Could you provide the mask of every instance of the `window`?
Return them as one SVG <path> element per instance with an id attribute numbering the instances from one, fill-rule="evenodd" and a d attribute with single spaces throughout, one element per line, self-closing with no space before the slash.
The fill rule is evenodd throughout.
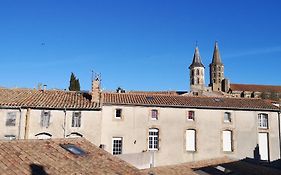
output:
<path id="1" fill-rule="evenodd" d="M 227 112 L 225 112 L 224 115 L 224 123 L 230 123 L 231 121 L 231 113 Z"/>
<path id="2" fill-rule="evenodd" d="M 188 113 L 187 120 L 190 121 L 194 121 L 195 117 L 195 112 L 193 111 L 188 111 Z"/>
<path id="3" fill-rule="evenodd" d="M 222 132 L 223 142 L 223 151 L 226 152 L 231 152 L 232 150 L 232 131 L 226 130 Z"/>
<path id="4" fill-rule="evenodd" d="M 158 110 L 154 109 L 152 109 L 151 112 L 151 119 L 154 120 L 158 120 Z"/>
<path id="5" fill-rule="evenodd" d="M 194 79 L 192 77 L 191 81 L 192 83 L 190 84 L 194 85 Z"/>
<path id="6" fill-rule="evenodd" d="M 41 113 L 41 120 L 40 124 L 41 122 L 41 127 L 45 127 L 48 128 L 49 127 L 50 119 L 50 111 L 44 111 L 44 109 Z"/>
<path id="7" fill-rule="evenodd" d="M 81 148 L 73 144 L 60 144 L 61 147 L 73 154 L 79 156 L 85 156 L 86 154 L 86 152 Z"/>
<path id="8" fill-rule="evenodd" d="M 16 124 L 16 112 L 8 112 L 7 115 L 6 126 L 15 126 Z"/>
<path id="9" fill-rule="evenodd" d="M 115 112 L 115 118 L 117 119 L 121 119 L 122 117 L 122 109 L 116 109 Z"/>
<path id="10" fill-rule="evenodd" d="M 200 80 L 201 79 L 197 78 L 197 83 L 200 84 Z"/>
<path id="11" fill-rule="evenodd" d="M 73 112 L 72 123 L 72 127 L 81 127 L 81 112 Z"/>
<path id="12" fill-rule="evenodd" d="M 148 150 L 158 150 L 159 146 L 159 130 L 157 129 L 149 129 L 149 133 L 148 144 Z"/>
<path id="13" fill-rule="evenodd" d="M 194 76 L 194 70 L 192 70 L 191 73 L 192 76 Z"/>
<path id="14" fill-rule="evenodd" d="M 16 138 L 16 136 L 14 135 L 5 135 L 4 138 L 6 140 L 15 140 Z"/>
<path id="15" fill-rule="evenodd" d="M 186 151 L 195 151 L 196 149 L 196 139 L 195 141 L 196 137 L 196 131 L 193 129 L 190 129 L 186 130 Z"/>
<path id="16" fill-rule="evenodd" d="M 112 154 L 115 155 L 122 154 L 122 137 L 116 137 L 112 138 Z"/>
<path id="17" fill-rule="evenodd" d="M 259 114 L 258 117 L 258 124 L 259 128 L 263 128 L 267 129 L 268 127 L 268 115 L 266 114 Z"/>
<path id="18" fill-rule="evenodd" d="M 199 69 L 196 70 L 196 71 L 197 76 L 198 75 L 200 74 Z"/>

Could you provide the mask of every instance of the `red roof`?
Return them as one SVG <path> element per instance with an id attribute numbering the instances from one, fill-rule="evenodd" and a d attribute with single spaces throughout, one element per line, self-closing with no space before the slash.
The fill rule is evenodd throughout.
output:
<path id="1" fill-rule="evenodd" d="M 9 107 L 19 107 L 28 108 L 56 108 L 64 109 L 62 108 L 71 109 L 96 109 L 100 108 L 99 104 L 91 102 L 91 95 L 87 93 L 81 92 L 70 91 L 54 90 L 48 90 L 42 91 L 44 90 L 22 89 L 12 89 L 0 88 L 0 106 Z"/>
<path id="2" fill-rule="evenodd" d="M 215 109 L 226 108 L 230 109 L 261 110 L 278 110 L 278 108 L 273 105 L 269 102 L 261 99 L 235 98 L 217 97 L 206 97 L 171 95 L 164 95 L 146 94 L 118 93 L 103 93 L 103 105 L 131 105 L 154 106 L 161 106 L 180 107 L 203 108 L 211 108 Z"/>
<path id="3" fill-rule="evenodd" d="M 281 86 L 264 85 L 245 84 L 231 84 L 230 87 L 232 91 L 244 91 L 261 92 L 281 92 Z"/>

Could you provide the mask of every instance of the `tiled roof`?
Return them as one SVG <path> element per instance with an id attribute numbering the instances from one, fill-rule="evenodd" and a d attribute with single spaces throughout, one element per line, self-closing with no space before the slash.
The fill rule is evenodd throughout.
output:
<path id="1" fill-rule="evenodd" d="M 39 174 L 65 175 L 76 174 L 89 174 L 102 175 L 106 174 L 119 175 L 136 175 L 140 174 L 139 170 L 118 158 L 97 147 L 86 140 L 82 138 L 77 138 L 73 139 L 65 139 L 43 140 L 28 140 L 6 141 L 0 141 L 0 174 L 18 174 L 22 175 Z M 75 155 L 69 152 L 60 146 L 60 144 L 73 144 L 86 152 L 86 155 L 82 156 Z"/>
<path id="2" fill-rule="evenodd" d="M 230 89 L 233 91 L 244 91 L 261 92 L 281 92 L 281 86 L 264 85 L 245 84 L 230 84 Z"/>
<path id="3" fill-rule="evenodd" d="M 180 164 L 174 165 L 164 166 L 158 167 L 142 170 L 145 174 L 166 175 L 196 175 L 201 174 L 220 175 L 224 174 L 247 175 L 279 175 L 281 174 L 281 170 L 276 169 L 276 167 L 273 168 L 252 162 L 245 159 L 241 160 L 233 160 L 226 157 L 222 158 L 220 158 L 200 161 Z M 225 168 L 230 172 L 224 172 L 219 170 L 219 169 L 223 170 Z M 218 167 L 218 169 L 215 168 Z"/>
<path id="4" fill-rule="evenodd" d="M 71 109 L 95 109 L 100 108 L 99 104 L 91 102 L 91 95 L 87 93 L 81 92 L 68 91 L 56 90 L 47 90 L 21 89 L 14 89 L 0 88 L 0 106 L 5 107 L 16 107 L 20 106 L 23 108 L 31 107 L 29 108 L 51 108 L 64 109 L 62 108 Z"/>
<path id="5" fill-rule="evenodd" d="M 278 110 L 278 108 L 273 105 L 269 102 L 261 99 L 235 98 L 215 97 L 199 97 L 189 96 L 169 95 L 141 94 L 119 93 L 103 93 L 103 105 L 135 105 L 148 106 L 179 107 L 202 108 L 220 109 L 224 108 L 231 109 L 257 110 Z"/>

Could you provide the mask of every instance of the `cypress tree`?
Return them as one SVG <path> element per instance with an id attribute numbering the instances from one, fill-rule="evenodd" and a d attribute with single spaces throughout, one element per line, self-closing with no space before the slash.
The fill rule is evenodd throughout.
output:
<path id="1" fill-rule="evenodd" d="M 80 91 L 80 87 L 79 78 L 78 80 L 72 71 L 71 74 L 70 79 L 69 90 L 72 91 Z"/>

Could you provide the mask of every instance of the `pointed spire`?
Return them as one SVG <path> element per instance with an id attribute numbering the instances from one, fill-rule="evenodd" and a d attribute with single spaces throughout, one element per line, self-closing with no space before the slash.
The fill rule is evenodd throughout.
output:
<path id="1" fill-rule="evenodd" d="M 192 63 L 189 67 L 189 68 L 198 67 L 204 67 L 203 63 L 202 65 L 201 58 L 199 53 L 199 49 L 196 42 L 196 46 L 194 54 Z"/>
<path id="2" fill-rule="evenodd" d="M 220 55 L 218 46 L 218 42 L 216 40 L 213 54 L 212 63 L 213 64 L 222 64 Z"/>

